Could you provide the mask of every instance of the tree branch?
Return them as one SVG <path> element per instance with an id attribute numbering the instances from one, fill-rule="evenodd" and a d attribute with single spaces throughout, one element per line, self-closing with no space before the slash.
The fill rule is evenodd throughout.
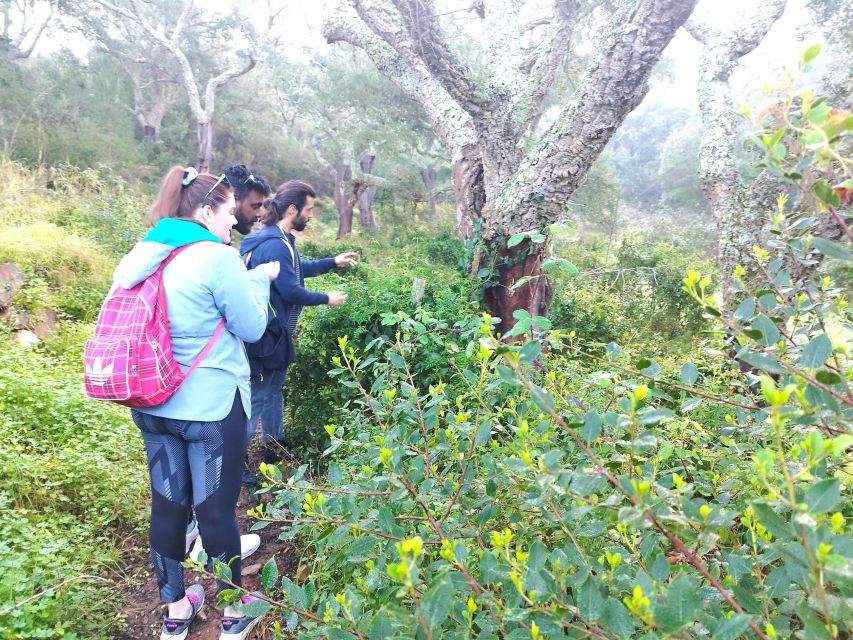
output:
<path id="1" fill-rule="evenodd" d="M 396 10 L 381 0 L 351 0 L 353 8 L 366 25 L 396 51 L 399 56 L 413 69 L 422 68 L 432 76 L 456 102 L 459 106 L 473 116 L 481 115 L 483 107 L 472 81 L 470 72 L 448 47 L 439 34 L 437 20 L 432 0 L 393 0 Z"/>
<path id="2" fill-rule="evenodd" d="M 176 47 L 179 44 L 181 36 L 192 12 L 193 6 L 193 0 L 185 0 L 182 11 L 176 23 L 171 35 L 170 40 Z"/>
<path id="3" fill-rule="evenodd" d="M 606 143 L 625 118 L 640 102 L 648 90 L 648 79 L 663 50 L 693 10 L 696 0 L 643 0 L 613 21 L 617 26 L 583 81 L 575 98 L 567 104 L 536 150 L 530 153 L 518 169 L 507 187 L 502 188 L 495 201 L 489 226 L 483 235 L 488 239 L 503 234 L 510 226 L 516 230 L 539 228 L 553 221 L 562 209 L 569 196 L 575 191 Z"/>
<path id="4" fill-rule="evenodd" d="M 546 17 L 543 17 L 520 26 L 519 31 L 522 35 L 538 27 L 551 24 L 552 20 Z"/>
<path id="5" fill-rule="evenodd" d="M 258 61 L 254 51 L 242 66 L 235 66 L 208 81 L 205 93 L 205 113 L 208 119 L 213 116 L 216 90 L 231 80 L 246 74 L 254 68 Z"/>
<path id="6" fill-rule="evenodd" d="M 22 25 L 21 30 L 18 36 L 12 44 L 12 52 L 11 56 L 13 60 L 27 58 L 31 55 L 43 32 L 53 16 L 54 10 L 54 4 L 53 0 L 49 0 L 48 4 L 50 8 L 47 16 L 46 16 L 32 28 L 28 29 L 26 26 L 26 19 Z M 32 39 L 26 48 L 22 48 L 25 40 L 31 36 Z M 5 33 L 8 33 L 8 13 L 6 13 Z"/>
<path id="7" fill-rule="evenodd" d="M 381 73 L 393 81 L 399 88 L 422 106 L 430 125 L 451 155 L 466 145 L 477 144 L 472 118 L 458 104 L 432 75 L 423 63 L 417 63 L 413 68 L 385 41 L 369 29 L 352 8 L 338 3 L 335 10 L 328 15 L 324 23 L 323 33 L 328 43 L 346 42 L 365 51 Z"/>
<path id="8" fill-rule="evenodd" d="M 702 22 L 695 16 L 691 16 L 683 25 L 684 29 L 696 40 L 701 44 L 705 45 L 710 41 L 718 37 L 719 37 L 719 31 Z"/>
<path id="9" fill-rule="evenodd" d="M 132 11 L 128 16 L 137 22 L 148 34 L 171 54 L 179 66 L 184 87 L 188 97 L 189 106 L 195 118 L 199 123 L 207 121 L 207 112 L 201 103 L 200 96 L 192 68 L 186 56 L 176 43 L 167 38 L 163 33 L 153 27 L 143 15 L 138 4 L 138 0 L 129 0 Z M 95 0 L 104 6 L 112 8 L 122 14 L 128 15 L 125 11 L 111 4 L 105 0 Z M 188 4 L 192 5 L 192 0 L 187 0 L 184 8 L 185 12 Z"/>
<path id="10" fill-rule="evenodd" d="M 519 72 L 524 56 L 520 46 L 521 40 L 521 29 L 518 19 L 518 10 L 513 0 L 489 0 L 483 20 L 485 39 L 487 43 L 485 55 L 485 65 L 489 72 L 489 93 L 499 94 L 507 103 L 515 92 L 522 80 Z"/>
<path id="11" fill-rule="evenodd" d="M 514 120 L 523 123 L 521 132 L 534 127 L 540 116 L 542 103 L 552 84 L 559 68 L 567 54 L 569 41 L 572 34 L 572 25 L 578 10 L 578 2 L 574 0 L 555 0 L 551 32 L 546 46 L 541 49 L 533 60 L 532 67 L 523 82 L 522 88 L 515 93 L 510 106 Z"/>

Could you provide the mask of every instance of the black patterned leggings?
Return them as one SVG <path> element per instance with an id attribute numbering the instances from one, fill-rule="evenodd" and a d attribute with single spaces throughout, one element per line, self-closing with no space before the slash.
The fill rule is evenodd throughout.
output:
<path id="1" fill-rule="evenodd" d="M 235 510 L 240 488 L 242 466 L 247 444 L 246 439 L 247 420 L 239 394 L 235 393 L 233 405 L 228 415 L 220 421 L 204 422 L 169 419 L 132 410 L 132 418 L 142 433 L 146 449 L 152 493 L 152 502 L 149 532 L 150 550 L 162 603 L 172 603 L 184 597 L 184 571 L 181 564 L 185 557 L 185 530 L 191 507 L 195 508 L 200 532 L 208 556 L 230 564 L 233 583 L 241 585 L 240 539 Z"/>

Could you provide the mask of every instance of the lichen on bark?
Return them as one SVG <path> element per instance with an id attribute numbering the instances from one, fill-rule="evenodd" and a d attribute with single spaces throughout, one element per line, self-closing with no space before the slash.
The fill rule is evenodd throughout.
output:
<path id="1" fill-rule="evenodd" d="M 705 198 L 713 214 L 717 230 L 717 259 L 724 305 L 728 306 L 732 303 L 733 273 L 738 264 L 744 269 L 743 281 L 747 284 L 756 279 L 759 268 L 753 254 L 753 245 L 761 245 L 767 225 L 766 212 L 777 194 L 772 181 L 765 173 L 749 184 L 738 172 L 736 157 L 736 108 L 729 83 L 730 78 L 740 58 L 757 47 L 772 26 L 785 10 L 786 0 L 769 0 L 739 20 L 737 26 L 721 31 L 692 19 L 686 25 L 688 32 L 704 46 L 700 66 L 698 92 L 704 130 L 700 146 L 700 181 Z"/>
<path id="2" fill-rule="evenodd" d="M 521 37 L 515 2 L 485 0 L 482 13 L 492 40 L 487 46 L 488 74 L 477 79 L 448 46 L 432 0 L 346 0 L 327 20 L 323 30 L 328 42 L 345 41 L 366 51 L 379 70 L 419 102 L 452 161 L 452 174 L 460 236 L 468 239 L 476 226 L 482 233 L 479 264 L 496 265 L 484 298 L 491 311 L 502 318 L 501 330 L 512 327 L 514 309 L 542 312 L 550 300 L 548 280 L 541 272 L 542 247 L 525 241 L 510 251 L 505 242 L 514 233 L 542 230 L 559 219 L 564 206 L 623 119 L 645 96 L 649 74 L 674 34 L 691 13 L 696 0 L 640 0 L 612 10 L 610 36 L 601 46 L 574 95 L 565 96 L 559 118 L 531 153 L 524 154 L 522 141 L 541 114 L 543 100 L 568 52 L 568 44 L 580 3 L 574 0 L 556 0 L 547 40 L 536 49 L 536 58 L 530 61 L 518 52 L 517 41 Z M 512 288 L 521 277 L 529 278 L 523 286 Z"/>

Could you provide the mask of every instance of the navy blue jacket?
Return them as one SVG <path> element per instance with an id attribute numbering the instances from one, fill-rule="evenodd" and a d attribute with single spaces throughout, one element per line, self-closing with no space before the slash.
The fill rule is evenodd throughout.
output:
<path id="1" fill-rule="evenodd" d="M 307 289 L 304 285 L 305 278 L 324 274 L 336 267 L 334 257 L 311 261 L 302 260 L 295 245 L 295 237 L 291 234 L 286 234 L 276 225 L 270 225 L 245 237 L 240 244 L 240 254 L 243 259 L 251 252 L 251 256 L 247 265 L 250 269 L 267 262 L 276 261 L 280 262 L 280 273 L 273 282 L 270 292 L 270 303 L 276 315 L 282 322 L 292 324 L 288 333 L 292 333 L 299 314 L 303 306 L 314 306 L 328 303 L 328 294 Z M 250 361 L 253 373 L 263 370 L 285 368 L 294 360 L 294 351 L 290 343 L 281 366 L 272 367 L 267 364 L 262 367 L 256 362 L 252 362 L 252 354 L 250 349 Z M 289 243 L 293 249 L 292 253 L 285 243 Z M 298 274 L 294 264 L 294 259 L 298 268 Z"/>
<path id="2" fill-rule="evenodd" d="M 245 237 L 240 244 L 240 255 L 244 258 L 247 253 L 252 252 L 251 260 L 248 267 L 253 268 L 260 264 L 276 260 L 280 262 L 280 274 L 273 283 L 273 287 L 287 305 L 314 306 L 328 303 L 328 294 L 307 289 L 304 285 L 304 278 L 322 275 L 336 267 L 334 257 L 311 261 L 301 260 L 292 234 L 286 234 L 276 225 L 270 225 Z M 293 264 L 293 257 L 288 248 L 282 243 L 289 241 L 294 250 L 295 257 L 299 262 L 301 273 L 298 279 Z"/>

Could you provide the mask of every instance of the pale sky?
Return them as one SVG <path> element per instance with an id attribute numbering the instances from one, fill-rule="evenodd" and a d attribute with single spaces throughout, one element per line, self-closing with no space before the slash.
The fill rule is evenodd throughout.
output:
<path id="1" fill-rule="evenodd" d="M 777 77 L 783 64 L 795 66 L 800 51 L 816 41 L 818 36 L 806 32 L 810 14 L 805 8 L 806 0 L 789 0 L 784 14 L 757 49 L 744 57 L 732 78 L 732 86 L 737 99 L 747 99 L 747 87 L 755 87 L 768 77 Z M 323 50 L 329 48 L 322 36 L 323 9 L 334 1 L 274 0 L 274 5 L 286 7 L 276 26 L 284 35 L 284 44 L 289 55 L 300 58 L 304 49 Z M 655 84 L 646 99 L 646 103 L 664 100 L 671 104 L 693 104 L 697 101 L 695 92 L 701 46 L 682 29 L 676 35 L 663 57 L 670 59 L 675 71 L 675 78 L 672 84 Z M 762 0 L 700 0 L 694 15 L 718 27 L 736 23 L 744 10 L 762 4 Z M 45 55 L 64 45 L 82 57 L 91 45 L 78 35 L 61 33 L 55 25 L 51 34 L 40 41 L 35 53 Z M 455 13 L 455 18 L 475 26 L 477 18 L 466 9 L 471 3 L 467 0 L 438 0 L 439 13 Z M 551 0 L 529 0 L 524 13 L 535 15 L 547 10 Z M 204 6 L 212 12 L 223 13 L 234 0 L 207 0 Z M 264 3 L 257 2 L 255 15 L 262 15 Z M 825 65 L 827 61 L 819 59 L 819 63 Z"/>

